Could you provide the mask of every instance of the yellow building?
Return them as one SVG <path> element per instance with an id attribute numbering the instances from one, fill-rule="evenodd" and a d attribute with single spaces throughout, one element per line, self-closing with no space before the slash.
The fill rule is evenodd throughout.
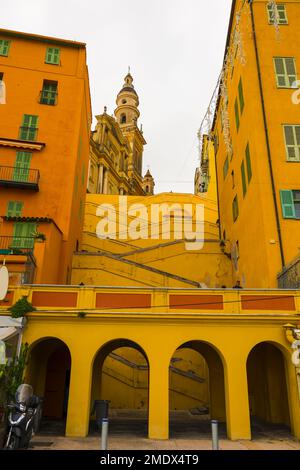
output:
<path id="1" fill-rule="evenodd" d="M 143 179 L 142 175 L 143 153 L 143 149 L 146 144 L 143 134 L 142 127 L 138 129 L 138 120 L 140 113 L 138 109 L 139 103 L 139 98 L 133 86 L 133 78 L 129 72 L 125 78 L 123 87 L 117 96 L 116 102 L 117 106 L 113 117 L 107 114 L 107 109 L 105 106 L 103 115 L 96 116 L 97 120 L 96 130 L 92 133 L 90 148 L 90 163 L 88 183 L 88 192 L 92 194 L 101 194 L 142 195 L 146 194 L 147 186 L 150 192 L 150 184 L 147 185 L 148 176 Z M 153 194 L 154 182 L 152 181 L 151 190 Z"/>
<path id="2" fill-rule="evenodd" d="M 59 419 L 66 417 L 66 435 L 71 436 L 87 436 L 89 427 L 90 413 L 95 398 L 111 400 L 113 404 L 127 405 L 129 393 L 132 407 L 147 409 L 148 437 L 155 439 L 167 439 L 169 435 L 169 412 L 174 400 L 173 383 L 170 379 L 170 368 L 177 366 L 177 355 L 202 358 L 207 367 L 209 382 L 200 383 L 203 400 L 209 403 L 209 417 L 217 419 L 226 424 L 228 439 L 249 439 L 254 431 L 255 419 L 288 426 L 295 437 L 300 438 L 300 394 L 299 371 L 291 361 L 294 343 L 299 337 L 299 318 L 300 312 L 299 291 L 205 290 L 192 288 L 104 287 L 25 286 L 12 289 L 7 303 L 0 302 L 0 315 L 5 315 L 6 308 L 25 294 L 37 310 L 27 315 L 27 324 L 23 340 L 30 344 L 30 360 L 25 380 L 33 385 L 36 393 L 44 397 L 44 416 Z M 118 372 L 123 384 L 116 390 L 113 374 L 106 375 L 117 357 L 120 347 L 132 351 L 127 361 L 118 362 Z M 140 376 L 133 372 L 128 363 L 135 362 L 137 354 L 142 356 Z M 134 381 L 139 390 L 133 394 L 130 385 Z M 172 377 L 178 380 L 179 374 Z"/>
<path id="3" fill-rule="evenodd" d="M 269 2 L 262 0 L 245 1 L 237 0 L 233 2 L 224 63 L 213 127 L 218 181 L 218 200 L 220 213 L 221 233 L 226 245 L 226 252 L 231 254 L 235 279 L 239 279 L 245 287 L 273 288 L 278 285 L 278 274 L 280 287 L 300 287 L 299 233 L 300 223 L 300 121 L 297 81 L 300 65 L 300 2 L 292 0 L 281 2 Z"/>

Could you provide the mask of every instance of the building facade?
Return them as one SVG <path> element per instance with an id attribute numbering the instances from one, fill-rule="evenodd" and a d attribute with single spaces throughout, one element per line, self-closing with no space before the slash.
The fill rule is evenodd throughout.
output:
<path id="1" fill-rule="evenodd" d="M 300 34 L 298 26 L 300 19 L 300 1 L 270 2 L 259 0 L 247 1 L 237 0 L 233 2 L 221 83 L 213 128 L 218 186 L 218 198 L 222 239 L 226 244 L 226 250 L 232 254 L 234 275 L 244 286 L 270 288 L 278 286 L 278 275 L 280 287 L 300 287 L 299 241 L 300 195 L 299 189 L 300 175 L 300 146 L 299 79 L 300 56 L 299 52 Z"/>
<path id="2" fill-rule="evenodd" d="M 146 143 L 143 135 L 142 126 L 138 128 L 138 120 L 140 113 L 138 108 L 139 104 L 139 98 L 133 84 L 133 78 L 129 72 L 124 79 L 124 84 L 120 92 L 118 93 L 116 102 L 117 106 L 113 116 L 108 116 L 106 106 L 102 115 L 96 116 L 97 122 L 95 131 L 92 134 L 90 146 L 90 162 L 88 184 L 88 193 L 95 194 L 144 195 L 147 186 L 146 181 L 142 176 L 143 156 L 143 150 Z M 154 185 L 154 181 L 152 181 L 151 188 L 153 193 Z"/>
<path id="3" fill-rule="evenodd" d="M 72 254 L 79 247 L 83 223 L 89 155 L 89 145 L 91 118 L 91 108 L 85 44 L 75 42 L 4 30 L 0 30 L 0 72 L 3 85 L 0 112 L 1 129 L 0 134 L 1 160 L 0 165 L 0 261 L 5 258 L 11 274 L 11 283 L 33 282 L 38 283 L 68 283 L 70 279 Z"/>

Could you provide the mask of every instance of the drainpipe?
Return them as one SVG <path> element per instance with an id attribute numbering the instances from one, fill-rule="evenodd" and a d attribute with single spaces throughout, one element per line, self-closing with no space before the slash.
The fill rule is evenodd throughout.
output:
<path id="1" fill-rule="evenodd" d="M 263 114 L 264 128 L 266 140 L 267 148 L 268 161 L 271 180 L 272 192 L 275 211 L 276 223 L 279 242 L 282 267 L 283 269 L 285 266 L 285 258 L 284 254 L 280 223 L 279 212 L 276 196 L 276 192 L 272 162 L 269 135 L 266 114 L 265 104 L 263 91 L 262 80 L 257 40 L 256 33 L 254 17 L 253 4 L 253 0 L 249 0 L 250 7 L 251 13 L 252 31 L 253 35 L 256 59 L 258 73 L 260 94 L 262 108 Z"/>

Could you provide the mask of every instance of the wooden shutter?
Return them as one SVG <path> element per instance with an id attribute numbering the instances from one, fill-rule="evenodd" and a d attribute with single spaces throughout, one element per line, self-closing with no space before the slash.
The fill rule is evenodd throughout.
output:
<path id="1" fill-rule="evenodd" d="M 244 160 L 242 161 L 241 170 L 242 181 L 243 193 L 244 198 L 245 196 L 247 191 L 246 176 L 245 171 L 245 167 Z"/>
<path id="2" fill-rule="evenodd" d="M 235 112 L 236 126 L 238 132 L 240 124 L 239 112 L 238 101 L 236 97 L 235 104 Z"/>
<path id="3" fill-rule="evenodd" d="M 281 203 L 282 207 L 283 217 L 288 219 L 292 219 L 296 218 L 295 207 L 294 205 L 293 192 L 289 190 L 282 190 L 281 192 L 280 190 Z"/>
<path id="4" fill-rule="evenodd" d="M 240 79 L 238 87 L 239 96 L 240 106 L 241 114 L 243 111 L 245 102 L 244 101 L 244 95 L 243 90 L 242 79 Z"/>
<path id="5" fill-rule="evenodd" d="M 20 217 L 22 214 L 23 203 L 18 201 L 9 201 L 7 207 L 7 217 Z"/>
<path id="6" fill-rule="evenodd" d="M 285 64 L 288 81 L 288 86 L 292 86 L 295 81 L 297 80 L 297 76 L 295 63 L 295 59 L 291 57 L 292 58 L 285 58 Z"/>
<path id="7" fill-rule="evenodd" d="M 17 152 L 14 171 L 13 178 L 14 181 L 24 181 L 24 182 L 28 181 L 30 164 L 31 160 L 32 154 L 27 152 Z"/>
<path id="8" fill-rule="evenodd" d="M 283 87 L 287 86 L 287 79 L 285 70 L 284 59 L 279 57 L 275 57 L 274 60 L 276 74 L 276 78 L 278 87 Z"/>
<path id="9" fill-rule="evenodd" d="M 250 151 L 249 142 L 246 147 L 246 151 L 245 152 L 246 156 L 246 160 L 247 174 L 248 182 L 249 184 L 252 178 L 252 171 L 251 160 Z"/>

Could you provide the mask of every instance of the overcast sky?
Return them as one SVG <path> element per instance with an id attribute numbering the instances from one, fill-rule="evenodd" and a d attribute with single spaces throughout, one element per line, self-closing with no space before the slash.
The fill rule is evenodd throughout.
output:
<path id="1" fill-rule="evenodd" d="M 122 86 L 124 77 L 130 64 L 135 86 L 140 98 L 141 122 L 147 143 L 144 154 L 144 173 L 149 166 L 156 181 L 156 191 L 193 192 L 194 171 L 198 163 L 197 132 L 215 86 L 222 64 L 231 4 L 230 0 L 127 0 L 16 0 L 1 3 L 1 27 L 5 28 L 80 41 L 87 43 L 88 60 L 93 110 L 93 115 L 101 114 L 106 104 L 109 115 L 114 112 L 116 95 Z"/>

